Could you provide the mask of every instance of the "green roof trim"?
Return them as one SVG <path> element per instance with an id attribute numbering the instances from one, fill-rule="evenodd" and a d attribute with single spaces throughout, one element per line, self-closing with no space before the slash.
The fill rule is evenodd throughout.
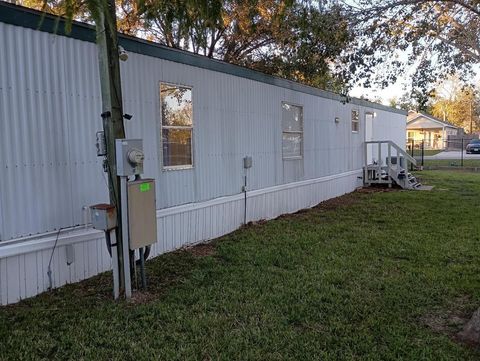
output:
<path id="1" fill-rule="evenodd" d="M 342 102 L 347 102 L 346 97 L 336 93 L 323 90 L 296 82 L 266 74 L 240 66 L 228 63 L 185 51 L 172 48 L 127 35 L 119 34 L 119 43 L 128 51 L 210 70 L 228 74 L 308 94 Z M 55 34 L 89 42 L 96 42 L 96 28 L 87 24 L 73 21 L 70 33 L 65 32 L 65 19 L 20 6 L 0 1 L 0 22 L 8 24 Z M 371 102 L 357 98 L 349 98 L 347 103 L 406 115 L 406 111 Z"/>

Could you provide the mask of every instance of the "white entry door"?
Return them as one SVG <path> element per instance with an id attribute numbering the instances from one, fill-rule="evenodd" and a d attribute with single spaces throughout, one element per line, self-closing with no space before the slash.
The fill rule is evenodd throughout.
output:
<path id="1" fill-rule="evenodd" d="M 374 115 L 371 113 L 366 113 L 365 116 L 365 141 L 374 141 L 373 127 Z M 375 158 L 375 153 L 374 149 L 375 145 L 371 144 L 367 146 L 367 163 L 370 164 L 374 162 Z"/>

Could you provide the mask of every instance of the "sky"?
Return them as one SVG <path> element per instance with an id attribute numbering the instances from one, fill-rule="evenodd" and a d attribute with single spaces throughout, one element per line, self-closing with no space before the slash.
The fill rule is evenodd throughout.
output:
<path id="1" fill-rule="evenodd" d="M 405 85 L 408 89 L 411 81 L 408 69 L 404 76 L 398 79 L 396 83 L 392 84 L 386 88 L 382 89 L 378 87 L 373 86 L 372 88 L 364 88 L 358 85 L 353 87 L 349 94 L 350 96 L 360 98 L 363 94 L 366 98 L 371 99 L 379 98 L 382 100 L 382 104 L 389 105 L 389 100 L 395 97 L 398 99 L 405 93 Z M 474 72 L 472 84 L 478 87 L 480 84 L 480 65 L 472 67 Z M 448 81 L 445 85 L 443 86 L 448 86 Z"/>
<path id="2" fill-rule="evenodd" d="M 388 105 L 390 99 L 395 98 L 399 99 L 410 87 L 411 83 L 411 78 L 414 74 L 417 66 L 417 64 L 407 65 L 409 53 L 412 51 L 410 47 L 404 50 L 396 49 L 391 57 L 405 64 L 405 68 L 403 70 L 403 74 L 397 74 L 398 78 L 396 82 L 383 89 L 381 87 L 373 85 L 369 88 L 364 88 L 358 84 L 353 87 L 349 94 L 353 97 L 361 97 L 362 95 L 371 100 L 379 98 L 382 100 L 382 104 Z M 376 69 L 374 73 L 378 73 L 386 70 L 381 66 Z"/>
<path id="3" fill-rule="evenodd" d="M 371 100 L 380 99 L 383 105 L 389 105 L 389 101 L 393 98 L 401 99 L 402 95 L 408 92 L 411 87 L 412 77 L 418 64 L 413 64 L 403 69 L 403 75 L 399 77 L 396 82 L 383 89 L 378 86 L 371 85 L 373 86 L 370 88 L 364 88 L 359 85 L 354 85 L 349 94 L 351 97 L 361 97 L 363 96 Z M 471 78 L 467 82 L 472 85 L 476 86 L 478 89 L 480 86 L 480 64 L 472 66 L 473 73 Z M 405 50 L 397 50 L 393 56 L 400 61 L 406 63 L 409 55 L 412 50 L 410 47 Z M 357 6 L 357 0 L 343 0 L 346 5 Z M 376 71 L 382 71 L 381 69 Z"/>
<path id="4" fill-rule="evenodd" d="M 350 92 L 350 96 L 360 98 L 362 95 L 369 99 L 374 99 L 379 98 L 382 100 L 382 104 L 387 105 L 389 104 L 389 100 L 395 97 L 400 98 L 404 92 L 403 84 L 408 80 L 402 79 L 396 82 L 396 83 L 391 85 L 384 89 L 380 89 L 379 87 L 364 88 L 360 86 L 354 86 Z"/>

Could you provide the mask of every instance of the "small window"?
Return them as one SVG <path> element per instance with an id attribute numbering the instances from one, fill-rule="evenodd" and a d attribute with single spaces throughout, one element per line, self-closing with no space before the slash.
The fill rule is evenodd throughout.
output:
<path id="1" fill-rule="evenodd" d="M 359 111 L 357 110 L 352 110 L 352 132 L 353 132 L 357 133 L 359 130 Z"/>
<path id="2" fill-rule="evenodd" d="M 293 105 L 286 103 L 282 103 L 282 153 L 284 159 L 293 158 L 302 158 L 303 136 L 303 108 L 300 106 Z"/>
<path id="3" fill-rule="evenodd" d="M 193 120 L 192 111 L 192 89 L 188 87 L 174 85 L 165 83 L 160 83 L 161 112 L 161 128 L 162 136 L 163 168 L 181 168 L 193 166 L 192 151 Z"/>

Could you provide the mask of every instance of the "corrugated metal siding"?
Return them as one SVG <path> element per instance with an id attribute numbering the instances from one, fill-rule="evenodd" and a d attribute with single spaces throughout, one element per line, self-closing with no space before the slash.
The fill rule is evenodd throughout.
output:
<path id="1" fill-rule="evenodd" d="M 177 249 L 185 245 L 216 238 L 237 229 L 243 222 L 244 203 L 241 194 L 204 202 L 168 208 L 157 212 L 158 240 L 153 246 L 152 252 L 153 256 Z M 294 212 L 300 209 L 313 206 L 324 200 L 350 192 L 362 182 L 357 178 L 361 171 L 356 171 L 323 178 L 248 192 L 247 221 L 274 218 L 282 214 Z M 39 242 L 46 242 L 41 238 L 29 240 L 31 248 L 11 249 L 8 254 L 0 249 L 0 304 L 9 304 L 35 295 L 47 290 L 49 285 L 47 270 L 49 260 L 56 235 L 49 235 L 46 245 L 39 247 Z M 59 287 L 65 284 L 79 281 L 110 269 L 111 264 L 102 233 L 87 228 L 83 228 L 61 234 L 52 260 L 53 280 L 53 288 Z M 74 246 L 74 259 L 71 265 L 66 264 L 66 247 L 70 245 Z"/>
<path id="2" fill-rule="evenodd" d="M 2 190 L 3 225 L 2 240 L 27 234 L 51 229 L 53 224 L 60 226 L 72 224 L 71 199 L 71 182 L 67 165 L 68 157 L 68 149 L 65 135 L 66 131 L 66 124 L 58 120 L 66 118 L 65 91 L 59 72 L 52 69 L 64 69 L 63 59 L 54 54 L 64 46 L 65 39 L 52 40 L 50 36 L 38 37 L 34 31 L 20 31 L 13 27 L 0 25 L 0 47 L 5 50 L 2 54 L 1 71 L 1 107 L 3 111 L 1 125 L 2 166 L 4 178 Z M 43 61 L 31 61 L 40 57 Z M 32 53 L 39 50 L 35 57 Z"/>
<path id="3" fill-rule="evenodd" d="M 26 298 L 34 296 L 47 290 L 49 286 L 47 271 L 52 249 L 43 249 L 43 250 L 0 258 L 0 304 L 10 304 Z M 66 245 L 60 245 L 54 250 L 52 261 L 52 279 L 54 288 L 70 283 L 76 282 L 94 276 L 111 268 L 111 260 L 106 248 L 104 239 L 101 235 L 82 242 L 73 244 L 75 259 L 71 265 L 66 264 Z"/>
<path id="4" fill-rule="evenodd" d="M 157 178 L 157 207 L 161 209 L 187 203 L 197 202 L 240 193 L 243 182 L 242 157 L 252 155 L 254 165 L 249 171 L 249 189 L 260 189 L 293 181 L 316 178 L 356 169 L 362 166 L 365 108 L 290 90 L 247 79 L 137 54 L 131 53 L 127 62 L 122 64 L 122 75 L 125 112 L 133 114 L 133 119 L 126 122 L 127 137 L 143 137 L 146 154 L 145 176 Z M 101 128 L 101 100 L 98 77 L 97 53 L 95 44 L 0 23 L 0 48 L 5 49 L 0 59 L 1 160 L 4 177 L 0 184 L 1 198 L 0 240 L 5 240 L 83 223 L 85 216 L 81 208 L 107 199 L 106 180 L 101 168 L 101 160 L 95 156 L 95 132 Z M 193 86 L 194 138 L 194 169 L 164 172 L 161 167 L 159 85 L 161 81 Z M 281 101 L 302 105 L 304 117 L 304 160 L 292 162 L 282 162 Z M 383 134 L 392 136 L 399 130 L 391 124 L 404 122 L 402 115 L 377 110 L 388 127 L 382 129 Z M 353 108 L 360 110 L 360 133 L 351 133 L 350 113 Z M 337 115 L 341 120 L 338 125 L 333 122 Z"/>
<path id="5" fill-rule="evenodd" d="M 2 153 L 2 167 L 5 171 L 0 190 L 2 194 L 1 205 L 3 218 L 0 236 L 2 240 L 39 233 L 82 223 L 85 219 L 82 207 L 107 199 L 106 184 L 99 159 L 95 156 L 94 135 L 101 126 L 99 115 L 101 101 L 98 83 L 98 67 L 95 50 L 90 43 L 74 42 L 67 38 L 26 29 L 0 24 L 0 47 L 7 50 L 1 55 L 0 70 L 0 102 L 3 112 L 0 125 Z"/>

